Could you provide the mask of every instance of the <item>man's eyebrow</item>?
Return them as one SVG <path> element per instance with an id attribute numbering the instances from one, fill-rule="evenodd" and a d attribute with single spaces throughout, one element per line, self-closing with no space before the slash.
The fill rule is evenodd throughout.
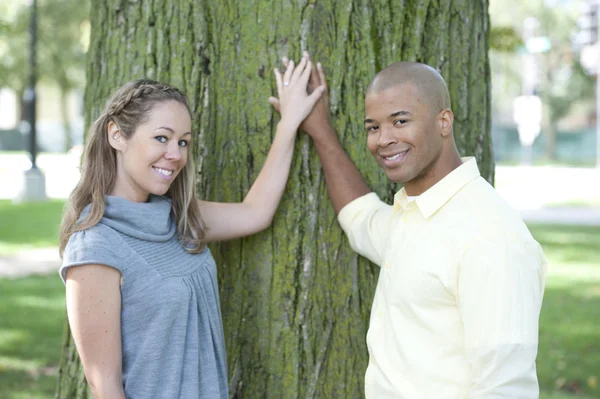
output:
<path id="1" fill-rule="evenodd" d="M 391 119 L 395 117 L 402 116 L 412 116 L 412 114 L 408 111 L 401 110 L 393 113 L 388 116 L 388 119 Z M 369 118 L 365 118 L 364 121 L 365 124 L 369 123 L 373 123 L 375 122 L 373 119 Z"/>
<path id="2" fill-rule="evenodd" d="M 391 114 L 390 114 L 388 118 L 391 118 L 389 119 L 399 116 L 412 116 L 412 114 L 408 111 L 398 111 Z"/>

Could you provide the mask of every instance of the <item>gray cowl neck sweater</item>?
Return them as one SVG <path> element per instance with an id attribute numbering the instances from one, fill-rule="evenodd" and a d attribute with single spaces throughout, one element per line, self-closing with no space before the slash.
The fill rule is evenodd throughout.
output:
<path id="1" fill-rule="evenodd" d="M 121 299 L 121 327 L 123 383 L 127 398 L 193 399 L 208 398 L 228 398 L 226 358 L 217 283 L 216 265 L 208 249 L 199 254 L 191 254 L 185 251 L 177 233 L 176 224 L 172 216 L 170 198 L 163 196 L 151 196 L 147 203 L 135 203 L 119 197 L 106 196 L 104 217 L 92 228 L 73 234 L 66 247 L 60 274 L 64 282 L 67 268 L 89 264 L 102 264 L 116 269 L 122 274 Z M 89 213 L 89 204 L 82 213 L 82 219 Z"/>

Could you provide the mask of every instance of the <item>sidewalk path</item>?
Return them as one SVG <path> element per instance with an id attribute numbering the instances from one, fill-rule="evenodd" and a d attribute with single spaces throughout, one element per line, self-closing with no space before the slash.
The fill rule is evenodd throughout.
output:
<path id="1" fill-rule="evenodd" d="M 0 278 L 17 278 L 27 276 L 34 274 L 45 274 L 56 273 L 56 277 L 59 278 L 57 271 L 61 264 L 61 260 L 58 254 L 58 248 L 44 248 L 40 249 L 31 249 L 22 251 L 12 255 L 0 256 Z"/>
<path id="2" fill-rule="evenodd" d="M 56 278 L 60 278 L 57 272 L 61 264 L 61 260 L 58 254 L 58 248 L 28 249 L 9 256 L 0 256 L 0 278 L 15 278 L 27 276 L 33 274 L 47 274 L 56 273 Z M 600 229 L 600 208 L 593 208 L 553 207 L 521 211 L 524 220 L 529 223 L 569 225 L 577 225 L 598 226 Z"/>
<path id="3" fill-rule="evenodd" d="M 521 210 L 521 214 L 524 220 L 528 223 L 550 224 L 565 225 L 574 225 L 597 226 L 600 228 L 600 208 L 566 207 L 548 207 L 545 208 L 525 210 Z"/>
<path id="4" fill-rule="evenodd" d="M 573 168 L 553 166 L 543 167 L 515 166 L 496 166 L 496 188 L 501 196 L 512 206 L 519 211 L 526 222 L 545 224 L 564 224 L 600 226 L 600 168 Z M 66 198 L 78 180 L 79 176 L 78 166 L 79 158 L 77 154 L 39 154 L 38 165 L 46 174 L 47 195 L 52 198 Z M 56 247 L 47 249 L 26 250 L 10 256 L 0 256 L 0 278 L 6 277 L 15 278 L 32 274 L 49 273 L 56 273 L 61 263 Z M 12 199 L 19 193 L 23 178 L 23 171 L 31 166 L 26 154 L 3 154 L 0 159 L 0 199 Z M 559 204 L 580 203 L 587 204 L 587 207 L 572 207 Z"/>

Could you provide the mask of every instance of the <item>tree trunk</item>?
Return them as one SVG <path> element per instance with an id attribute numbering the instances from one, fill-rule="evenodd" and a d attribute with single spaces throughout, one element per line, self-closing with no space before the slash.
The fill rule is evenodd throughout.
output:
<path id="1" fill-rule="evenodd" d="M 345 147 L 375 192 L 389 202 L 399 187 L 390 184 L 366 149 L 366 135 L 362 126 L 364 93 L 373 74 L 394 61 L 407 60 L 426 62 L 441 71 L 448 83 L 455 114 L 455 135 L 461 154 L 476 156 L 483 176 L 492 183 L 494 167 L 490 131 L 490 77 L 487 54 L 489 21 L 487 1 L 455 2 L 420 0 L 392 1 L 340 0 L 271 2 L 256 0 L 187 0 L 156 2 L 109 0 L 92 4 L 92 34 L 87 68 L 86 121 L 93 119 L 111 91 L 126 81 L 144 76 L 166 81 L 186 90 L 194 109 L 195 145 L 199 170 L 198 192 L 203 199 L 240 202 L 259 172 L 271 143 L 278 118 L 271 110 L 266 98 L 276 92 L 272 71 L 284 54 L 296 60 L 304 49 L 324 65 L 328 76 L 333 120 Z M 308 138 L 300 133 L 288 186 L 271 228 L 252 237 L 211 246 L 219 268 L 219 282 L 228 357 L 231 396 L 239 398 L 363 398 L 363 379 L 368 360 L 365 339 L 378 268 L 352 252 L 338 225 L 327 194 L 318 157 Z M 58 385 L 78 384 L 82 377 L 63 371 Z M 71 345 L 63 348 L 64 368 L 77 361 Z"/>
<path id="2" fill-rule="evenodd" d="M 61 85 L 60 90 L 60 100 L 61 116 L 64 132 L 64 151 L 67 152 L 70 150 L 73 145 L 72 133 L 70 115 L 69 117 L 68 100 L 69 88 Z"/>
<path id="3" fill-rule="evenodd" d="M 556 152 L 557 130 L 557 121 L 551 120 L 546 129 L 544 133 L 545 143 L 545 157 L 547 161 L 556 161 Z"/>
<path id="4" fill-rule="evenodd" d="M 26 117 L 25 110 L 26 109 L 24 99 L 25 88 L 24 87 L 20 87 L 16 89 L 15 90 L 17 101 L 17 105 L 16 109 L 17 121 L 21 122 L 25 120 Z M 23 150 L 27 149 L 24 146 Z"/>

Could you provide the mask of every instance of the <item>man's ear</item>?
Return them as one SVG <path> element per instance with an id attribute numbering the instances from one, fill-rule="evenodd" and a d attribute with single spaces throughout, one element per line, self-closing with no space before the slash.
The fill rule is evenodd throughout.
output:
<path id="1" fill-rule="evenodd" d="M 124 144 L 124 139 L 118 126 L 113 120 L 108 123 L 107 130 L 109 144 L 117 151 L 122 151 L 124 147 L 125 143 Z"/>
<path id="2" fill-rule="evenodd" d="M 448 108 L 441 111 L 438 115 L 438 121 L 440 129 L 442 133 L 442 136 L 446 137 L 452 134 L 454 117 L 453 112 Z"/>

